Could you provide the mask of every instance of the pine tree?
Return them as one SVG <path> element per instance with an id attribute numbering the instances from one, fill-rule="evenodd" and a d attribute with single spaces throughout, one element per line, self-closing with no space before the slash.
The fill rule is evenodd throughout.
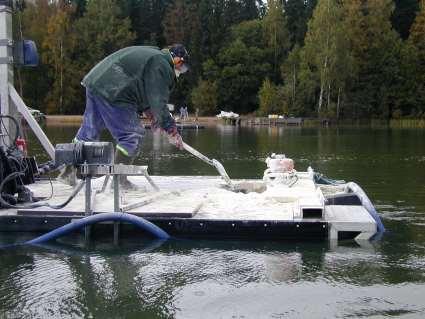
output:
<path id="1" fill-rule="evenodd" d="M 119 1 L 122 7 L 125 6 L 124 15 L 131 18 L 131 30 L 136 33 L 136 43 L 140 45 L 152 45 L 162 47 L 167 44 L 163 36 L 164 34 L 162 22 L 165 14 L 166 8 L 175 1 L 170 0 L 129 0 L 125 1 Z"/>
<path id="2" fill-rule="evenodd" d="M 408 40 L 408 44 L 411 48 L 410 53 L 415 56 L 413 68 L 411 70 L 415 80 L 414 90 L 411 95 L 415 97 L 413 108 L 417 110 L 417 114 L 425 118 L 425 0 L 421 0 L 421 8 L 413 24 L 410 32 L 410 36 Z"/>
<path id="3" fill-rule="evenodd" d="M 397 91 L 395 86 L 399 77 L 399 69 L 401 41 L 396 31 L 392 29 L 391 18 L 394 8 L 392 0 L 346 0 L 344 4 L 345 25 L 346 35 L 350 42 L 350 49 L 354 58 L 357 71 L 356 76 L 357 80 L 351 88 L 347 103 L 351 106 L 353 117 L 367 117 L 371 116 L 389 118 L 395 106 L 394 102 L 396 98 Z"/>
<path id="4" fill-rule="evenodd" d="M 415 0 L 395 0 L 395 9 L 391 19 L 393 26 L 404 40 L 408 38 L 410 29 L 414 21 L 416 14 L 419 10 L 419 2 L 421 1 Z"/>
<path id="5" fill-rule="evenodd" d="M 254 111 L 258 106 L 257 94 L 262 82 L 271 71 L 271 65 L 267 58 L 267 51 L 262 40 L 262 25 L 260 21 L 256 20 L 243 22 L 234 28 L 232 32 L 233 41 L 220 51 L 214 64 L 210 65 L 211 69 L 215 70 L 214 74 L 218 87 L 218 101 L 220 106 L 225 110 L 231 110 L 240 113 L 245 113 Z M 205 67 L 205 73 L 209 70 Z M 260 39 L 259 41 L 253 39 Z"/>
<path id="6" fill-rule="evenodd" d="M 287 19 L 287 25 L 288 31 L 290 35 L 291 41 L 291 48 L 297 44 L 301 46 L 303 44 L 304 40 L 307 30 L 307 25 L 312 13 L 312 8 L 315 9 L 312 3 L 307 1 L 293 0 L 287 0 L 283 2 L 285 12 Z"/>
<path id="7" fill-rule="evenodd" d="M 164 36 L 168 44 L 177 43 L 186 43 L 192 28 L 187 24 L 191 22 L 189 19 L 190 18 L 189 13 L 186 8 L 185 0 L 176 0 L 172 5 L 167 8 L 164 18 L 163 22 L 164 32 Z"/>
<path id="8" fill-rule="evenodd" d="M 166 11 L 163 22 L 164 36 L 168 45 L 176 43 L 181 43 L 185 45 L 189 51 L 190 57 L 191 70 L 195 69 L 196 74 L 201 63 L 200 48 L 201 35 L 200 24 L 198 13 L 198 6 L 193 4 L 189 1 L 185 0 L 176 0 L 173 5 L 169 6 Z"/>
<path id="9" fill-rule="evenodd" d="M 190 58 L 189 57 L 190 71 L 184 77 L 180 78 L 177 84 L 176 90 L 173 91 L 172 98 L 175 103 L 180 104 L 190 104 L 190 92 L 200 76 L 202 61 L 202 52 L 201 48 L 202 30 L 200 30 L 199 11 L 198 3 L 186 0 L 176 0 L 173 4 L 167 7 L 163 21 L 164 37 L 168 45 L 176 43 L 180 43 L 184 44 L 188 51 Z"/>
<path id="10" fill-rule="evenodd" d="M 74 16 L 75 18 L 79 18 L 83 16 L 86 10 L 87 2 L 87 0 L 68 0 L 74 7 Z"/>
<path id="11" fill-rule="evenodd" d="M 259 8 L 262 4 L 262 0 L 258 1 L 258 6 L 256 0 L 242 0 L 241 3 L 241 10 L 240 17 L 242 21 L 249 20 L 258 19 L 259 17 Z"/>

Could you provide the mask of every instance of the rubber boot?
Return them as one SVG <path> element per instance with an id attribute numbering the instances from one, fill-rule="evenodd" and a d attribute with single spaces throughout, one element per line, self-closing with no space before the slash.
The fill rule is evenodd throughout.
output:
<path id="1" fill-rule="evenodd" d="M 114 162 L 117 164 L 131 165 L 134 163 L 135 157 L 127 156 L 117 149 L 116 149 Z M 140 189 L 138 186 L 130 182 L 125 175 L 120 175 L 119 178 L 119 182 L 120 190 L 134 191 Z"/>
<path id="2" fill-rule="evenodd" d="M 67 185 L 74 186 L 77 184 L 77 171 L 75 167 L 70 165 L 69 165 L 64 168 L 61 171 L 57 178 L 57 180 Z"/>

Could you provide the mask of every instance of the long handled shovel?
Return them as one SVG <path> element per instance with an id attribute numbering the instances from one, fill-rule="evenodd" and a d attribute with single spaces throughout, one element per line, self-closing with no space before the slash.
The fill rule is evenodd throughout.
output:
<path id="1" fill-rule="evenodd" d="M 216 168 L 216 169 L 220 175 L 225 181 L 230 188 L 233 189 L 233 185 L 231 180 L 222 164 L 218 161 L 215 159 L 210 159 L 192 147 L 187 144 L 183 142 L 183 148 L 190 153 L 201 160 L 210 165 Z"/>

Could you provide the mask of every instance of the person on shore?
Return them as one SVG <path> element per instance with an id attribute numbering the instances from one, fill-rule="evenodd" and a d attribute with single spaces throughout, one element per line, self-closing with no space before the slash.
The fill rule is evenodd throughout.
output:
<path id="1" fill-rule="evenodd" d="M 185 111 L 183 106 L 181 106 L 180 109 L 180 118 L 179 116 L 180 120 L 184 120 L 185 115 Z"/>
<path id="2" fill-rule="evenodd" d="M 186 105 L 184 108 L 184 119 L 187 120 L 188 120 L 189 116 L 188 113 L 188 109 Z"/>
<path id="3" fill-rule="evenodd" d="M 75 137 L 74 141 L 98 141 L 101 133 L 105 128 L 110 132 L 116 143 L 115 162 L 130 165 L 140 153 L 144 129 L 139 118 L 139 114 L 143 113 L 151 122 L 152 129 L 160 129 L 168 135 L 170 143 L 174 144 L 179 150 L 183 148 L 182 139 L 177 129 L 176 124 L 167 107 L 170 94 L 176 83 L 177 77 L 188 70 L 188 54 L 184 46 L 180 44 L 176 44 L 166 49 L 144 46 L 135 46 L 124 48 L 108 56 L 100 62 L 84 77 L 82 84 L 86 89 L 86 107 L 82 124 Z M 72 175 L 71 168 L 67 167 L 60 177 L 71 184 L 76 179 Z M 135 189 L 134 185 L 128 181 L 127 176 L 121 176 L 119 185 L 126 189 Z"/>

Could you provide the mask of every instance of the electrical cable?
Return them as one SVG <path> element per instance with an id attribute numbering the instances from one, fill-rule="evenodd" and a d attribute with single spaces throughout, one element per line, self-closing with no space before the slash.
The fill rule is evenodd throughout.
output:
<path id="1" fill-rule="evenodd" d="M 51 188 L 51 191 L 50 196 L 45 199 L 45 200 L 49 200 L 53 197 L 54 191 L 53 185 L 50 175 L 48 178 Z"/>
<path id="2" fill-rule="evenodd" d="M 0 178 L 1 183 L 0 186 L 0 202 L 3 206 L 17 209 L 21 208 L 25 209 L 30 208 L 34 208 L 46 206 L 55 209 L 59 209 L 66 206 L 76 195 L 82 188 L 83 184 L 79 185 L 74 189 L 75 193 L 71 194 L 67 201 L 59 205 L 53 205 L 45 201 L 50 200 L 53 196 L 53 185 L 51 179 L 49 178 L 51 189 L 50 196 L 42 201 L 26 205 L 14 205 L 9 202 L 16 203 L 17 199 L 12 195 L 2 193 L 4 186 L 10 181 L 14 179 L 17 180 L 17 184 L 23 187 L 24 183 L 22 177 L 26 175 L 25 173 L 29 168 L 29 163 L 21 157 L 21 151 L 17 149 L 16 142 L 21 135 L 21 128 L 16 118 L 9 115 L 0 115 L 1 127 L 1 131 L 5 133 L 1 136 L 3 141 L 3 145 L 5 145 L 4 155 L 10 163 L 13 172 L 1 181 L 1 175 Z M 83 163 L 83 143 L 76 143 L 74 147 L 75 151 L 74 156 L 76 163 Z M 6 118 L 12 121 L 16 128 L 15 135 L 13 139 L 10 132 L 7 128 L 4 122 Z M 46 172 L 56 170 L 54 162 L 50 161 L 43 168 Z M 6 195 L 8 198 L 7 202 L 5 199 Z"/>
<path id="3" fill-rule="evenodd" d="M 3 120 L 5 118 L 12 120 L 16 127 L 16 132 L 15 137 L 13 140 L 12 145 L 9 145 L 5 141 L 4 135 L 2 135 L 3 144 L 8 146 L 8 149 L 12 149 L 16 148 L 16 145 L 15 144 L 20 135 L 20 127 L 18 121 L 13 117 L 9 115 L 0 115 L 0 119 L 2 127 L 2 131 L 4 130 L 6 136 L 11 137 L 9 132 L 6 127 Z"/>
<path id="4" fill-rule="evenodd" d="M 21 163 L 25 161 L 21 161 L 17 158 L 13 156 L 9 156 L 8 159 L 14 161 L 19 169 L 21 169 L 18 171 L 24 175 L 25 175 L 25 171 L 28 169 L 28 165 L 26 163 L 24 168 L 23 166 L 23 163 Z M 18 176 L 22 186 L 24 183 L 21 177 L 22 176 Z"/>
<path id="5" fill-rule="evenodd" d="M 24 174 L 20 172 L 15 172 L 8 175 L 0 184 L 0 202 L 4 207 L 18 209 L 27 209 L 43 207 L 48 207 L 54 209 L 60 209 L 64 207 L 71 202 L 83 187 L 84 185 L 84 180 L 81 181 L 73 190 L 71 194 L 66 201 L 62 203 L 57 205 L 51 204 L 47 202 L 38 202 L 26 205 L 13 205 L 4 200 L 2 190 L 5 184 L 9 181 L 19 176 Z"/>
<path id="6" fill-rule="evenodd" d="M 54 209 L 61 209 L 67 205 L 71 202 L 83 187 L 85 183 L 84 179 L 83 181 L 82 179 L 79 184 L 74 188 L 71 194 L 66 201 L 61 204 L 55 205 L 54 205 L 47 203 L 47 207 Z"/>

